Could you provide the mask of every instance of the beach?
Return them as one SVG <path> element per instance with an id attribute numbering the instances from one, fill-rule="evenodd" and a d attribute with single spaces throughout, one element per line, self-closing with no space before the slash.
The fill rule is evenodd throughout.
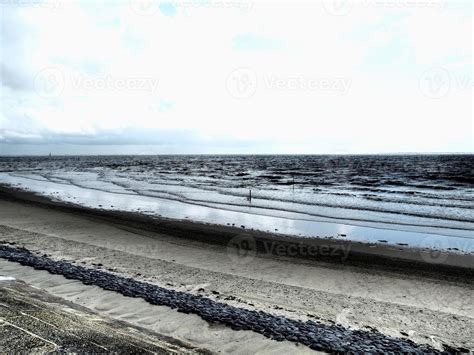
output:
<path id="1" fill-rule="evenodd" d="M 360 330 L 362 338 L 377 334 L 387 341 L 408 341 L 437 350 L 472 349 L 474 322 L 472 255 L 448 252 L 423 254 L 423 249 L 376 245 L 347 241 L 313 240 L 304 243 L 299 239 L 246 230 L 240 227 L 210 225 L 186 220 L 152 219 L 146 216 L 83 208 L 59 203 L 31 193 L 3 188 L 0 201 L 1 241 L 5 247 L 22 250 L 52 262 L 61 262 L 155 285 L 164 289 L 210 300 L 212 307 L 223 304 L 237 311 L 263 312 L 270 317 L 278 317 L 293 324 L 312 322 L 335 334 L 343 329 Z M 131 299 L 117 292 L 90 285 L 2 258 L 0 262 L 2 275 L 11 276 L 107 317 L 125 321 L 131 324 L 212 352 L 310 352 L 311 347 L 298 337 L 278 339 L 264 330 L 245 330 L 245 321 L 240 329 L 233 324 L 205 319 L 191 308 L 189 312 L 181 313 L 165 305 L 153 305 L 137 297 Z M 326 351 L 343 345 L 329 336 L 319 350 Z"/>
<path id="2" fill-rule="evenodd" d="M 384 0 L 255 1 L 237 0 L 165 1 L 141 0 L 111 1 L 9 0 L 0 2 L 2 56 L 0 62 L 0 353 L 121 353 L 265 354 L 474 354 L 474 161 L 472 120 L 472 0 Z"/>
<path id="3" fill-rule="evenodd" d="M 474 161 L 472 119 L 472 0 L 383 0 L 255 1 L 245 0 L 165 1 L 139 0 L 113 1 L 7 0 L 0 3 L 2 56 L 0 74 L 0 353 L 235 354 L 474 354 Z"/>

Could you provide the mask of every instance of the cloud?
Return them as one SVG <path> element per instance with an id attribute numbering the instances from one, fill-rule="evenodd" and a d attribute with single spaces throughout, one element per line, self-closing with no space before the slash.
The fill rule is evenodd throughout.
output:
<path id="1" fill-rule="evenodd" d="M 194 144 L 200 141 L 199 137 L 193 132 L 184 130 L 165 130 L 133 128 L 128 128 L 120 130 L 99 130 L 88 133 L 62 133 L 46 130 L 39 130 L 35 134 L 18 131 L 14 131 L 4 130 L 0 132 L 4 142 L 8 144 L 63 144 L 86 145 L 141 145 L 145 144 L 156 145 L 171 145 Z"/>
<path id="2" fill-rule="evenodd" d="M 272 143 L 239 139 L 224 136 L 212 138 L 201 136 L 194 131 L 170 129 L 166 130 L 156 129 L 145 129 L 129 127 L 121 130 L 100 130 L 88 133 L 59 133 L 52 131 L 40 130 L 35 133 L 28 131 L 18 131 L 0 130 L 0 154 L 13 155 L 47 154 L 52 153 L 56 155 L 61 154 L 148 154 L 171 153 L 203 154 L 222 153 L 220 154 L 251 153 L 256 149 L 261 149 L 264 145 L 268 146 Z"/>
<path id="3" fill-rule="evenodd" d="M 24 90 L 29 89 L 28 81 L 20 72 L 16 72 L 8 67 L 5 63 L 0 63 L 0 76 L 2 85 L 12 90 Z"/>
<path id="4" fill-rule="evenodd" d="M 177 11 L 177 9 L 175 5 L 171 2 L 161 2 L 159 6 L 160 11 L 166 16 L 168 16 L 172 17 L 176 15 Z"/>

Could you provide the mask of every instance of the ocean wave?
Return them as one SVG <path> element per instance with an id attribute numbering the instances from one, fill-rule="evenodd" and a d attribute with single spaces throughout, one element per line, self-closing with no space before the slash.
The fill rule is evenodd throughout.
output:
<path id="1" fill-rule="evenodd" d="M 473 155 L 442 156 L 193 156 L 51 157 L 0 158 L 0 170 L 15 175 L 98 190 L 130 195 L 139 194 L 181 201 L 186 203 L 234 209 L 251 208 L 256 213 L 260 210 L 297 213 L 312 217 L 339 218 L 362 221 L 380 221 L 384 223 L 440 226 L 450 228 L 471 229 L 474 221 L 474 180 L 472 168 L 474 161 Z M 248 190 L 252 190 L 252 204 L 246 201 Z"/>

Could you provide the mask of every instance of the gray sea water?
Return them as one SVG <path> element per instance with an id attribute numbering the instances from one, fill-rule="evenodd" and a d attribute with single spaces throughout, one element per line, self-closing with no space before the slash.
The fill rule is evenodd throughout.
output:
<path id="1" fill-rule="evenodd" d="M 245 225 L 251 228 L 304 236 L 337 236 L 341 234 L 357 240 L 386 240 L 412 244 L 414 239 L 424 240 L 426 234 L 464 242 L 460 249 L 472 249 L 474 233 L 474 155 L 446 155 L 302 156 L 88 156 L 42 157 L 0 157 L 0 182 L 24 188 L 68 202 L 102 208 L 132 210 L 136 212 L 175 218 L 187 218 L 210 223 Z"/>

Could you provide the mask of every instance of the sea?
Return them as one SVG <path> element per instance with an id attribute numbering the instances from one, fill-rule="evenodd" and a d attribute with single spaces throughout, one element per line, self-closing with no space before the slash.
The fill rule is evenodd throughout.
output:
<path id="1" fill-rule="evenodd" d="M 64 203 L 101 209 L 129 211 L 155 217 L 189 220 L 205 223 L 235 226 L 244 230 L 252 229 L 307 238 L 341 238 L 366 242 L 427 247 L 464 252 L 474 252 L 474 155 L 164 155 L 142 156 L 44 156 L 0 157 L 0 184 L 27 190 Z"/>

